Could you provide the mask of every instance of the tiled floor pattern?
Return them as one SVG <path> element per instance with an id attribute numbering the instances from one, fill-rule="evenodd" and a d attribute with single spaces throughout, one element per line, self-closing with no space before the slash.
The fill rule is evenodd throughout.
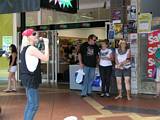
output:
<path id="1" fill-rule="evenodd" d="M 49 88 L 51 89 L 41 88 L 40 91 L 41 101 L 40 108 L 38 112 L 35 120 L 63 120 L 65 117 L 73 115 L 78 117 L 78 120 L 160 120 L 160 116 L 144 115 L 133 113 L 120 112 L 112 111 L 104 109 L 104 106 L 109 104 L 130 106 L 135 105 L 134 101 L 138 101 L 138 99 L 134 99 L 130 102 L 122 101 L 116 101 L 112 99 L 114 98 L 110 98 L 104 99 L 106 98 L 100 98 L 99 96 L 93 97 L 80 98 L 79 93 L 77 95 L 77 92 L 64 89 L 55 89 Z M 1 116 L 0 115 L 0 120 L 23 120 L 23 112 L 26 99 L 25 97 L 24 90 L 20 90 L 19 92 L 15 93 L 8 93 L 0 92 L 0 104 L 3 108 L 3 112 Z M 158 102 L 157 107 L 160 108 L 160 106 L 158 100 L 154 100 L 156 101 L 150 100 L 153 102 Z M 144 101 L 142 98 L 142 102 L 141 101 L 138 105 L 144 104 L 142 103 L 146 102 L 145 98 Z M 145 107 L 147 108 L 155 107 L 151 104 L 147 106 Z"/>
<path id="2" fill-rule="evenodd" d="M 121 113 L 123 112 L 119 113 L 118 112 L 116 113 L 112 112 L 108 110 L 104 110 L 103 108 L 105 107 L 103 106 L 96 101 L 91 98 L 85 98 L 85 102 L 86 101 L 95 109 L 101 113 L 101 115 L 84 116 L 83 115 L 84 120 L 160 120 L 160 116 L 147 116 L 134 113 Z"/>

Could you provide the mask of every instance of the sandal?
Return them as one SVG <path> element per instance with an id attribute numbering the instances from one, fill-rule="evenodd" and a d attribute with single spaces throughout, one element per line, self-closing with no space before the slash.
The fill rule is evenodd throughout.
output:
<path id="1" fill-rule="evenodd" d="M 159 95 L 155 95 L 154 97 L 153 95 L 153 98 L 157 98 L 160 97 Z"/>
<path id="2" fill-rule="evenodd" d="M 11 92 L 13 91 L 9 89 L 5 89 L 5 90 L 2 91 L 4 92 Z"/>
<path id="3" fill-rule="evenodd" d="M 131 97 L 127 97 L 127 100 L 130 101 L 132 100 Z"/>
<path id="4" fill-rule="evenodd" d="M 115 100 L 122 99 L 122 96 L 118 95 L 119 96 L 115 97 Z"/>
<path id="5" fill-rule="evenodd" d="M 16 89 L 12 89 L 12 92 L 17 92 Z"/>

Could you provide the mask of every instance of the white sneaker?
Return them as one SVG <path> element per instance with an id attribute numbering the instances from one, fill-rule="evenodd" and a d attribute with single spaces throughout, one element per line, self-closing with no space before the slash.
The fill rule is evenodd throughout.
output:
<path id="1" fill-rule="evenodd" d="M 104 94 L 108 97 L 111 95 L 108 93 Z"/>

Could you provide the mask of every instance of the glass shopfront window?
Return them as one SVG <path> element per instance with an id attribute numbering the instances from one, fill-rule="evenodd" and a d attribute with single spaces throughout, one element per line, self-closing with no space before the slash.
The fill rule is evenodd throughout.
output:
<path id="1" fill-rule="evenodd" d="M 150 57 L 152 57 L 152 60 L 149 60 L 149 56 L 150 55 L 149 53 L 148 38 L 150 33 L 143 33 L 139 34 L 139 45 L 138 43 L 139 49 L 139 54 L 138 58 L 139 62 L 139 68 L 138 66 L 139 72 L 138 76 L 139 78 L 139 91 L 143 93 L 149 93 L 153 94 L 154 93 L 156 88 L 155 86 L 156 72 L 153 71 L 156 69 L 151 69 L 152 67 L 151 68 L 152 63 L 156 63 L 154 61 L 154 56 L 151 56 Z M 159 31 L 157 31 L 157 33 L 156 32 L 155 30 L 159 30 L 160 28 L 160 24 L 159 20 L 160 18 L 156 17 L 157 18 L 153 18 L 152 23 L 152 32 L 153 36 L 157 36 L 157 34 Z M 150 46 L 152 50 L 150 52 L 155 52 L 157 48 L 156 46 L 157 46 L 156 40 L 153 40 L 153 45 L 150 45 Z M 155 68 L 154 64 L 153 67 Z M 151 75 L 153 76 L 150 76 Z"/>

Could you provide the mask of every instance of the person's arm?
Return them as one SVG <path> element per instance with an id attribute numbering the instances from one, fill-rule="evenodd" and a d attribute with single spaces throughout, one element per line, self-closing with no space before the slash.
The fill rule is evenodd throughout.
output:
<path id="1" fill-rule="evenodd" d="M 123 69 L 122 66 L 122 64 L 118 62 L 118 55 L 115 51 L 115 68 L 122 69 Z"/>
<path id="2" fill-rule="evenodd" d="M 84 66 L 83 62 L 82 61 L 82 56 L 80 52 L 78 55 L 79 64 L 82 69 Z"/>
<path id="3" fill-rule="evenodd" d="M 113 61 L 113 55 L 112 50 L 109 55 L 109 57 L 104 58 L 107 60 Z"/>
<path id="4" fill-rule="evenodd" d="M 33 47 L 30 49 L 29 54 L 38 58 L 43 61 L 47 62 L 49 59 L 49 52 L 48 43 L 48 39 L 47 38 L 43 38 L 44 43 L 45 47 L 44 54 L 39 50 L 37 48 Z"/>
<path id="5" fill-rule="evenodd" d="M 131 53 L 130 49 L 128 50 L 127 59 L 120 64 L 124 64 L 122 65 L 129 63 L 131 58 Z"/>
<path id="6" fill-rule="evenodd" d="M 78 57 L 80 68 L 83 68 L 84 66 L 83 62 L 82 61 L 82 51 L 83 49 L 81 44 L 78 54 Z"/>
<path id="7" fill-rule="evenodd" d="M 100 60 L 100 50 L 98 46 L 97 47 L 97 57 L 96 55 L 97 65 L 96 66 L 98 67 Z"/>
<path id="8" fill-rule="evenodd" d="M 117 52 L 115 50 L 115 64 L 118 65 L 119 64 L 117 56 Z"/>
<path id="9" fill-rule="evenodd" d="M 16 59 L 17 54 L 16 53 L 12 53 L 12 60 L 10 65 L 9 68 L 12 66 L 13 66 L 14 62 Z"/>

